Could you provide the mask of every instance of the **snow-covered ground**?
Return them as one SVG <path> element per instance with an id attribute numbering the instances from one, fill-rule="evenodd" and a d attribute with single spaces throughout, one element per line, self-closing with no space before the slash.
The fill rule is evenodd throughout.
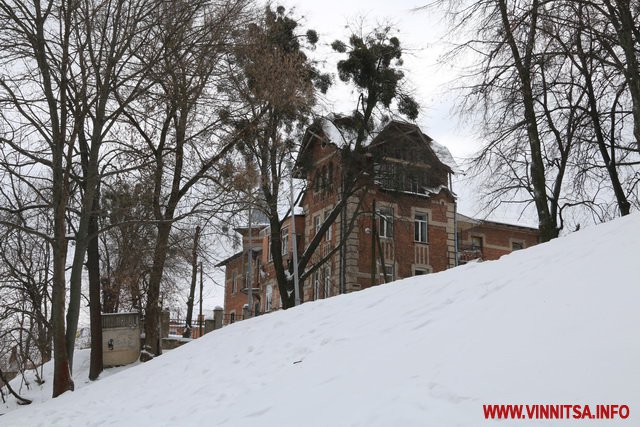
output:
<path id="1" fill-rule="evenodd" d="M 29 408 L 51 399 L 53 383 L 53 361 L 42 365 L 42 377 L 46 380 L 43 384 L 38 384 L 37 381 L 36 371 L 30 370 L 25 372 L 24 378 L 20 375 L 12 380 L 10 384 L 19 395 L 33 401 L 32 405 L 27 407 Z M 81 389 L 88 385 L 93 384 L 88 378 L 90 362 L 89 358 L 90 354 L 90 349 L 82 349 L 74 351 L 74 364 L 75 378 L 74 382 L 76 391 Z M 6 402 L 0 402 L 0 415 L 21 407 L 12 396 L 5 396 Z M 119 372 L 138 365 L 138 363 L 126 366 L 106 369 L 101 375 L 101 380 Z M 0 426 L 4 425 L 4 418 L 0 418 Z M 38 368 L 37 372 L 39 376 L 41 371 L 39 367 Z"/>
<path id="2" fill-rule="evenodd" d="M 416 277 L 240 322 L 205 336 L 152 361 L 101 380 L 83 389 L 44 403 L 21 408 L 0 417 L 1 426 L 449 426 L 640 426 L 640 258 L 640 215 L 636 214 L 503 257 L 500 261 L 473 264 L 433 275 Z M 484 420 L 483 404 L 622 404 L 630 407 L 628 419 L 603 420 Z"/>

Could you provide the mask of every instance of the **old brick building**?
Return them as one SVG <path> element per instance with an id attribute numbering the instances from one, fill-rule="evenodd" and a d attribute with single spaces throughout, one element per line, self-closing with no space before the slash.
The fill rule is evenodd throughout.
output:
<path id="1" fill-rule="evenodd" d="M 535 245 L 539 242 L 539 234 L 538 229 L 516 225 L 483 220 L 475 219 L 458 213 L 457 218 L 458 258 L 461 265 L 472 260 L 495 260 L 508 253 Z"/>
<path id="2" fill-rule="evenodd" d="M 397 121 L 392 121 L 368 139 L 357 165 L 361 182 L 358 190 L 349 198 L 341 214 L 324 235 L 310 263 L 319 267 L 301 284 L 303 301 L 311 301 L 351 292 L 401 278 L 442 271 L 473 259 L 496 259 L 504 254 L 536 244 L 538 233 L 535 229 L 473 219 L 456 213 L 456 197 L 451 184 L 451 175 L 457 172 L 457 167 L 448 150 L 434 141 L 413 124 Z M 341 181 L 344 165 L 343 147 L 354 139 L 347 129 L 341 128 L 338 120 L 325 119 L 307 130 L 298 159 L 298 177 L 306 180 L 307 185 L 300 204 L 303 214 L 295 216 L 300 253 L 316 234 L 324 220 L 341 198 Z M 254 227 L 252 240 L 246 228 L 236 230 L 243 236 L 243 249 L 218 265 L 226 267 L 225 294 L 225 311 L 227 324 L 241 318 L 243 307 L 247 302 L 247 265 L 251 257 L 254 304 L 252 312 L 261 313 L 280 308 L 280 298 L 269 253 L 268 228 L 264 226 Z M 292 254 L 290 217 L 283 222 L 283 252 L 286 263 Z M 344 245 L 341 251 L 335 246 L 342 241 Z"/>

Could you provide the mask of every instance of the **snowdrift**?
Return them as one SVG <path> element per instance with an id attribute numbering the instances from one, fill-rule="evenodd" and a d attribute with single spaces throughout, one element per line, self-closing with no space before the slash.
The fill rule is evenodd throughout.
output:
<path id="1" fill-rule="evenodd" d="M 640 215 L 636 214 L 503 257 L 500 261 L 468 265 L 434 275 L 416 277 L 240 322 L 212 333 L 152 361 L 101 380 L 85 388 L 38 405 L 26 406 L 0 417 L 1 426 L 494 426 L 640 426 L 640 281 L 639 277 Z M 631 412 L 626 420 L 484 420 L 483 404 L 627 404 Z"/>

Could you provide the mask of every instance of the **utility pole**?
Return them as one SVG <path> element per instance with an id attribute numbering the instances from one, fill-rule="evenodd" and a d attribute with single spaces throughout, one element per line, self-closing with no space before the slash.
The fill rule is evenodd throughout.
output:
<path id="1" fill-rule="evenodd" d="M 198 247 L 201 231 L 201 227 L 197 226 L 195 230 L 194 241 L 192 251 L 192 273 L 189 296 L 187 303 L 187 311 L 185 323 L 185 329 L 182 336 L 186 338 L 191 338 L 192 322 L 193 309 L 195 296 L 195 291 L 197 280 L 197 269 L 198 265 L 197 263 Z"/>
<path id="2" fill-rule="evenodd" d="M 252 208 L 250 204 L 249 208 L 248 229 L 249 229 L 248 248 L 248 270 L 247 268 L 248 276 L 246 281 L 247 283 L 247 293 L 248 313 L 248 317 L 252 317 L 253 296 L 252 293 L 252 248 L 253 244 L 252 229 Z"/>
<path id="3" fill-rule="evenodd" d="M 294 291 L 295 301 L 295 306 L 300 305 L 301 301 L 300 297 L 299 280 L 298 269 L 297 246 L 297 236 L 295 226 L 295 214 L 294 207 L 295 209 L 293 178 L 293 163 L 290 163 L 290 192 L 291 216 L 292 242 L 292 246 L 293 252 L 292 256 L 293 262 Z"/>
<path id="4" fill-rule="evenodd" d="M 200 289 L 199 312 L 199 318 L 198 316 L 199 322 L 199 338 L 203 336 L 203 324 L 204 320 L 203 315 L 203 264 L 201 260 L 199 267 L 200 265 Z"/>
<path id="5" fill-rule="evenodd" d="M 375 236 L 377 235 L 376 201 L 377 200 L 373 199 L 372 206 L 372 216 L 371 239 L 371 286 L 377 285 L 376 274 L 377 276 L 376 261 L 376 240 Z"/>

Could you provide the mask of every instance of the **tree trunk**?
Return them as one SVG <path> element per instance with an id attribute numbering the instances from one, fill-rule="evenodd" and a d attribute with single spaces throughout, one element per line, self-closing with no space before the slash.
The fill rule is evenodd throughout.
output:
<path id="1" fill-rule="evenodd" d="M 640 152 L 640 63 L 637 56 L 637 45 L 639 41 L 634 35 L 634 29 L 638 27 L 631 12 L 631 5 L 629 0 L 614 0 L 605 2 L 609 12 L 611 21 L 618 35 L 618 42 L 624 53 L 625 63 L 626 67 L 622 70 L 625 75 L 627 81 L 629 93 L 632 101 L 633 129 L 634 138 L 639 152 Z"/>
<path id="2" fill-rule="evenodd" d="M 189 297 L 187 303 L 187 312 L 185 324 L 185 329 L 183 333 L 184 338 L 191 338 L 192 321 L 195 292 L 197 281 L 198 266 L 197 257 L 198 242 L 200 237 L 201 227 L 197 226 L 195 230 L 194 242 L 192 252 L 192 274 L 190 290 Z"/>
<path id="3" fill-rule="evenodd" d="M 160 355 L 162 351 L 160 343 L 159 323 L 160 309 L 159 305 L 160 289 L 164 267 L 167 258 L 169 237 L 172 226 L 170 222 L 164 222 L 158 225 L 158 231 L 156 247 L 154 251 L 153 265 L 150 274 L 145 312 L 145 351 L 141 356 L 141 361 L 146 361 L 155 356 Z"/>
<path id="4" fill-rule="evenodd" d="M 97 192 L 94 201 L 94 212 L 91 216 L 89 227 L 89 231 L 90 239 L 88 244 L 87 257 L 87 264 L 89 280 L 89 295 L 90 317 L 91 341 L 90 365 L 89 376 L 89 380 L 96 380 L 103 370 L 102 324 L 101 323 L 100 281 L 100 269 L 98 231 L 98 222 L 97 213 L 99 201 L 99 192 Z"/>
<path id="5" fill-rule="evenodd" d="M 533 197 L 539 221 L 540 238 L 541 242 L 546 242 L 558 236 L 557 219 L 551 216 L 548 201 L 546 186 L 545 168 L 542 153 L 542 145 L 540 140 L 534 103 L 531 79 L 532 53 L 535 42 L 539 2 L 534 0 L 531 9 L 531 22 L 529 26 L 529 32 L 524 54 L 521 54 L 513 33 L 513 25 L 507 7 L 506 0 L 498 0 L 503 30 L 514 59 L 514 63 L 518 74 L 524 109 L 524 119 L 526 123 L 528 140 L 531 152 L 531 163 L 530 170 L 533 189 Z"/>
<path id="6" fill-rule="evenodd" d="M 53 387 L 53 398 L 63 393 L 74 389 L 74 384 L 71 375 L 65 337 L 65 324 L 64 320 L 65 310 L 66 281 L 65 276 L 66 254 L 65 219 L 65 204 L 63 192 L 63 172 L 58 168 L 54 168 L 54 228 L 53 257 L 53 266 L 51 315 L 53 342 L 54 370 Z"/>
<path id="7" fill-rule="evenodd" d="M 614 192 L 621 215 L 625 216 L 629 214 L 631 205 L 628 201 L 621 182 L 620 181 L 615 161 L 609 154 L 607 144 L 600 120 L 599 111 L 592 77 L 592 70 L 587 60 L 591 55 L 583 49 L 582 38 L 582 28 L 580 28 L 576 38 L 576 48 L 580 63 L 580 69 L 585 80 L 586 92 L 589 105 L 588 112 L 594 127 L 594 134 L 599 151 L 608 173 Z M 579 12 L 580 25 L 583 25 L 582 14 L 582 10 L 580 7 Z M 615 141 L 610 141 L 612 153 L 614 150 Z"/>

